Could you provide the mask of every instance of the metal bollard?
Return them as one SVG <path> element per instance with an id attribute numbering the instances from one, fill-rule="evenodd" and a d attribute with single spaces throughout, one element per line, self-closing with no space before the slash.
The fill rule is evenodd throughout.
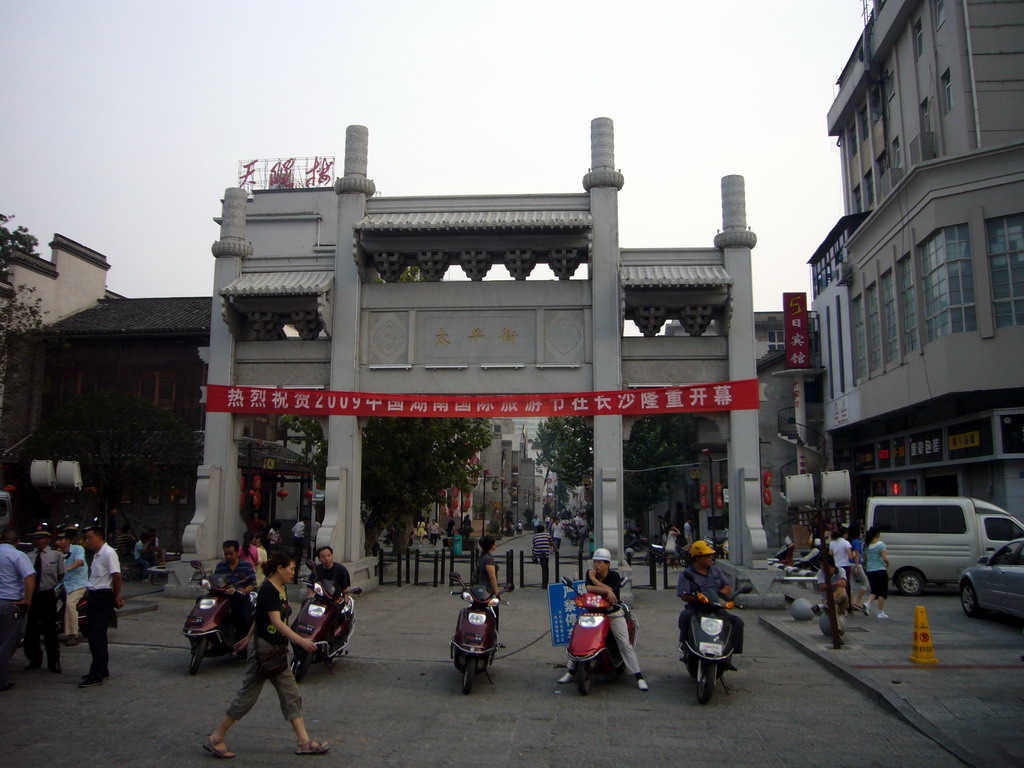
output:
<path id="1" fill-rule="evenodd" d="M 419 586 L 420 582 L 419 581 L 420 552 L 418 548 L 415 552 L 415 563 L 414 574 L 414 578 L 413 582 L 415 586 Z"/>
<path id="2" fill-rule="evenodd" d="M 514 555 L 512 550 L 508 550 L 506 553 L 506 582 L 514 585 Z"/>
<path id="3" fill-rule="evenodd" d="M 446 583 L 446 569 L 447 557 L 445 553 L 445 549 L 442 545 L 440 556 L 440 579 L 441 583 Z"/>
<path id="4" fill-rule="evenodd" d="M 657 590 L 657 581 L 656 560 L 651 556 L 648 557 L 649 571 L 649 583 L 651 589 Z"/>
<path id="5" fill-rule="evenodd" d="M 410 551 L 406 548 L 405 557 L 405 580 L 406 584 L 410 583 Z M 401 565 L 399 562 L 399 571 L 401 571 Z"/>
<path id="6" fill-rule="evenodd" d="M 437 588 L 438 584 L 438 574 L 439 570 L 438 563 L 438 554 L 436 549 L 432 554 L 433 556 L 433 587 Z M 443 563 L 443 556 L 442 561 Z"/>
<path id="7" fill-rule="evenodd" d="M 525 552 L 522 550 L 520 550 L 519 555 L 519 571 L 520 577 L 519 582 L 521 587 L 526 586 L 525 573 Z"/>
<path id="8" fill-rule="evenodd" d="M 578 552 L 578 565 L 579 579 L 583 580 L 584 578 L 583 552 L 582 547 Z"/>
<path id="9" fill-rule="evenodd" d="M 385 578 L 384 574 L 385 568 L 385 555 L 382 547 L 378 552 L 378 584 L 383 586 L 385 582 Z"/>
<path id="10" fill-rule="evenodd" d="M 554 579 L 555 583 L 560 582 L 560 559 L 559 554 L 556 548 L 553 553 L 554 554 L 555 570 L 555 575 Z"/>
<path id="11" fill-rule="evenodd" d="M 663 589 L 668 589 L 668 559 L 667 554 L 662 563 Z"/>

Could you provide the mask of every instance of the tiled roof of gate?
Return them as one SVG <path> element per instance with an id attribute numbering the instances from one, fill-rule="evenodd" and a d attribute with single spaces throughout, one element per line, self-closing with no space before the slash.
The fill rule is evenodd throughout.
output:
<path id="1" fill-rule="evenodd" d="M 366 231 L 400 231 L 531 229 L 589 229 L 592 222 L 591 213 L 583 211 L 528 211 L 453 211 L 422 213 L 395 213 L 368 215 L 355 225 L 356 229 Z"/>
<path id="2" fill-rule="evenodd" d="M 619 268 L 622 287 L 644 288 L 648 287 L 675 288 L 719 287 L 733 284 L 733 280 L 722 266 L 714 265 L 670 265 L 666 266 L 630 266 Z"/>
<path id="3" fill-rule="evenodd" d="M 314 295 L 322 293 L 330 288 L 333 280 L 333 273 L 324 271 L 304 271 L 298 272 L 250 273 L 243 274 L 219 292 L 224 296 L 274 296 L 297 295 Z"/>
<path id="4" fill-rule="evenodd" d="M 210 333 L 212 298 L 206 297 L 162 298 L 102 298 L 95 306 L 82 310 L 51 325 L 48 329 L 71 335 L 142 334 L 169 333 Z"/>

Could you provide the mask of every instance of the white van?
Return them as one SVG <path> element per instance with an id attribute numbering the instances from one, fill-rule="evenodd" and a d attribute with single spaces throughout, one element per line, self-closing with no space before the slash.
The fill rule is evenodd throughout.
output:
<path id="1" fill-rule="evenodd" d="M 977 564 L 979 556 L 989 556 L 1008 541 L 1024 536 L 1024 524 L 1004 510 L 981 500 L 964 497 L 870 497 L 867 503 L 866 528 L 878 527 L 887 549 L 893 583 L 902 594 L 912 596 L 920 595 L 925 583 L 956 583 L 966 569 Z"/>

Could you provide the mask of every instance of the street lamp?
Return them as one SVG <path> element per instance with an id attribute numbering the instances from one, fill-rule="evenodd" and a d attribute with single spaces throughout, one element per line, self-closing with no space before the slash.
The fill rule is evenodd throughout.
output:
<path id="1" fill-rule="evenodd" d="M 709 524 L 711 528 L 712 542 L 714 547 L 716 538 L 715 499 L 714 489 L 713 466 L 711 452 L 710 448 L 705 448 L 700 452 L 708 458 L 708 472 L 707 493 L 709 500 L 709 507 L 710 511 L 709 520 Z"/>

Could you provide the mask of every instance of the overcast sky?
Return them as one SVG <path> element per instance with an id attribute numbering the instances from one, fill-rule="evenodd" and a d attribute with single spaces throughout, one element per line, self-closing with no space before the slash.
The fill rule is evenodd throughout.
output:
<path id="1" fill-rule="evenodd" d="M 756 310 L 780 310 L 782 291 L 810 289 L 806 261 L 842 213 L 838 148 L 824 126 L 839 75 L 862 29 L 861 0 L 628 0 L 516 0 L 214 1 L 0 0 L 0 54 L 4 107 L 0 128 L 0 213 L 12 214 L 40 240 L 43 257 L 55 231 L 104 253 L 111 264 L 107 287 L 129 297 L 210 295 L 220 198 L 235 183 L 242 159 L 329 155 L 343 159 L 345 126 L 359 123 L 369 128 L 369 174 L 383 195 L 578 192 L 589 167 L 589 120 L 605 115 L 615 122 L 616 163 L 626 178 L 619 198 L 621 247 L 708 247 L 721 224 L 720 178 L 733 173 L 746 177 L 748 222 L 759 238 L 753 254 Z"/>

